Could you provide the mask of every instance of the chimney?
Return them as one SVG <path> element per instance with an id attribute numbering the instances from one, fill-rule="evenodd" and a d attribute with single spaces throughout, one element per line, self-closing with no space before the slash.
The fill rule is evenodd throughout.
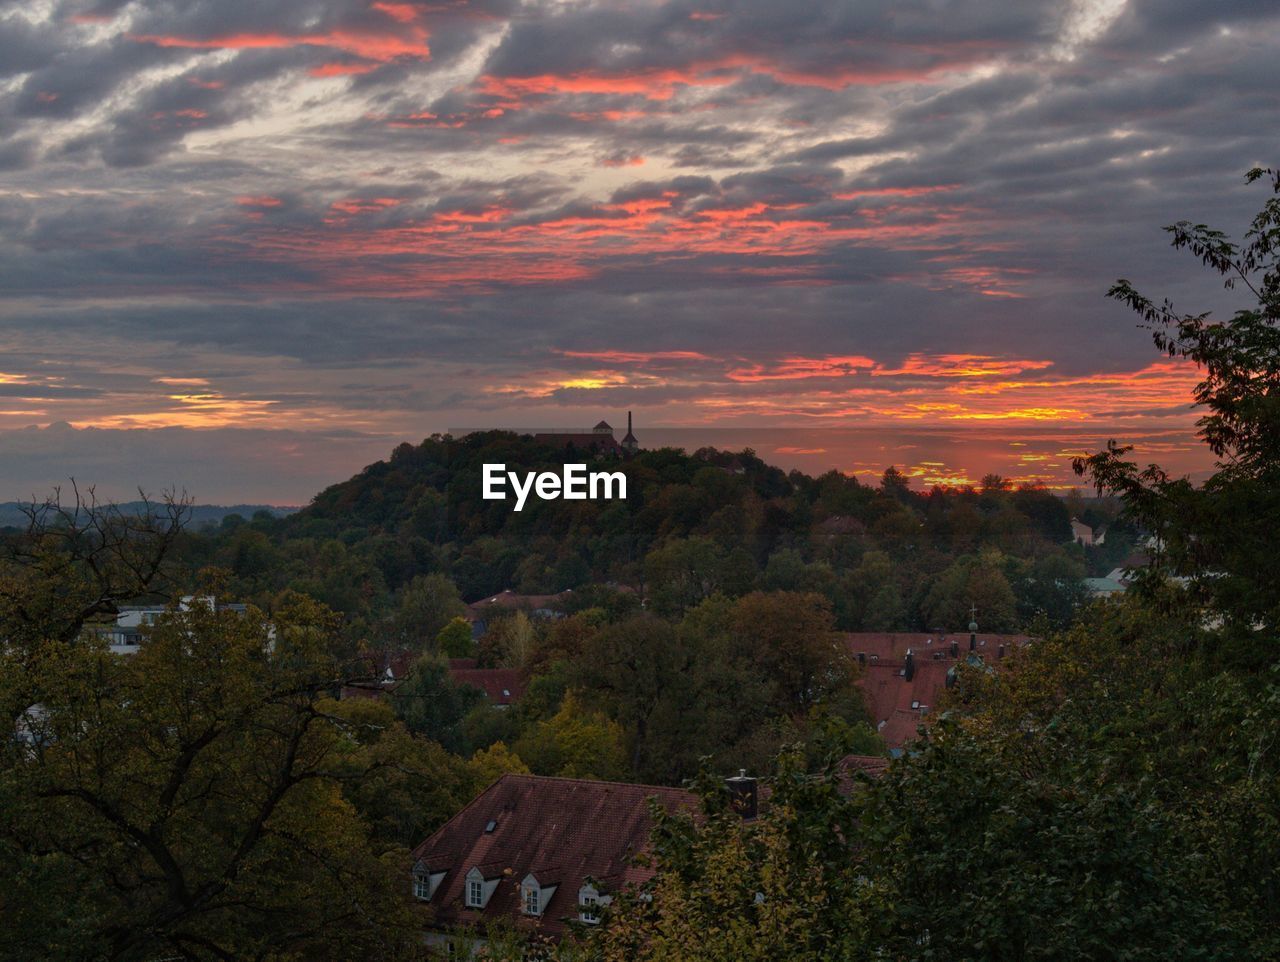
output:
<path id="1" fill-rule="evenodd" d="M 747 776 L 746 769 L 740 769 L 739 775 L 726 779 L 726 784 L 730 794 L 730 803 L 732 811 L 736 812 L 744 820 L 756 819 L 758 812 L 758 784 L 755 778 Z"/>
<path id="2" fill-rule="evenodd" d="M 909 648 L 905 657 L 904 676 L 907 681 L 911 681 L 914 675 L 914 670 L 913 653 Z"/>

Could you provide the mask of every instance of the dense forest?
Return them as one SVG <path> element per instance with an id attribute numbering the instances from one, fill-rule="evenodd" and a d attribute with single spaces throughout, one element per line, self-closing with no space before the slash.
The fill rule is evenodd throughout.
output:
<path id="1" fill-rule="evenodd" d="M 492 462 L 537 471 L 584 459 L 582 453 L 538 445 L 532 438 L 494 432 L 456 439 L 434 436 L 418 445 L 401 444 L 389 458 L 322 492 L 302 511 L 284 518 L 229 516 L 215 532 L 189 537 L 182 548 L 191 569 L 213 564 L 229 573 L 228 591 L 267 608 L 283 588 L 302 590 L 347 615 L 355 632 L 373 641 L 410 629 L 412 597 L 428 575 L 446 577 L 468 603 L 504 590 L 537 595 L 595 586 L 618 586 L 640 594 L 655 613 L 675 616 L 716 593 L 734 598 L 755 590 L 808 591 L 827 598 L 841 630 L 955 630 L 967 624 L 970 605 L 977 605 L 987 631 L 1013 631 L 1044 617 L 1052 626 L 1065 624 L 1081 597 L 1080 579 L 1116 568 L 1134 546 L 1135 531 L 1118 517 L 1118 504 L 1103 499 L 1061 498 L 1042 488 L 1014 486 L 992 475 L 980 487 L 914 492 L 892 466 L 875 487 L 833 470 L 817 478 L 768 466 L 752 452 L 652 450 L 620 462 L 598 462 L 627 474 L 630 498 L 608 502 L 538 501 L 515 513 L 508 502 L 481 500 L 481 465 Z M 1071 516 L 1108 532 L 1104 545 L 1087 550 L 1071 542 Z"/>
<path id="2" fill-rule="evenodd" d="M 221 528 L 184 537 L 177 551 L 191 580 L 213 575 L 219 592 L 269 611 L 298 591 L 343 614 L 344 652 L 376 669 L 395 664 L 408 676 L 392 700 L 406 727 L 463 759 L 498 750 L 538 774 L 599 777 L 678 785 L 705 764 L 767 772 L 783 745 L 817 740 L 838 724 L 852 748 L 874 753 L 883 750 L 868 721 L 840 630 L 961 630 L 978 611 L 985 632 L 1046 631 L 1067 625 L 1086 597 L 1081 580 L 1090 566 L 1112 565 L 1135 541 L 1115 502 L 1073 496 L 1073 504 L 1046 490 L 987 477 L 981 487 L 914 492 L 892 467 L 874 487 L 835 471 L 816 478 L 770 466 L 750 452 L 656 450 L 592 463 L 627 474 L 629 497 L 623 502 L 530 501 L 522 512 L 480 496 L 482 464 L 549 470 L 583 455 L 509 434 L 489 433 L 400 445 L 390 458 L 322 492 L 304 510 L 285 518 L 226 519 Z M 529 691 L 513 710 L 496 714 L 477 690 L 451 681 L 447 657 L 474 657 L 481 666 L 518 669 Z M 488 608 L 478 641 L 462 619 L 464 605 L 507 590 L 541 598 L 554 617 L 539 617 L 517 606 Z M 1071 541 L 1072 509 L 1109 531 L 1104 546 L 1086 548 Z"/>

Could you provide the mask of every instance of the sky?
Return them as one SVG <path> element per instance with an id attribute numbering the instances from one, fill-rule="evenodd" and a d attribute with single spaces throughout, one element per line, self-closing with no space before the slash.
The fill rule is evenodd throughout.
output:
<path id="1" fill-rule="evenodd" d="M 1240 233 L 1266 197 L 1242 173 L 1278 161 L 1280 5 L 1262 0 L 894 0 L 890 2 L 446 0 L 0 0 L 0 500 L 28 497 L 72 476 L 115 498 L 177 484 L 203 502 L 300 503 L 405 441 L 454 427 L 621 424 L 634 409 L 640 442 L 748 444 L 779 465 L 873 476 L 895 463 L 923 484 L 973 481 L 990 471 L 1059 488 L 1073 483 L 1069 459 L 1117 437 L 1177 471 L 1201 474 L 1209 463 L 1194 441 L 1193 367 L 1160 355 L 1126 309 L 1103 295 L 1118 276 L 1182 309 L 1227 314 L 1245 304 L 1168 243 L 1160 228 L 1183 218 Z"/>

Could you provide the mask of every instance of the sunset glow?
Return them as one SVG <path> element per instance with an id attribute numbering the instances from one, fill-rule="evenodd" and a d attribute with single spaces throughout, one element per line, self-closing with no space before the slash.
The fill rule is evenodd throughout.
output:
<path id="1" fill-rule="evenodd" d="M 102 430 L 158 445 L 159 432 L 203 431 L 229 465 L 237 460 L 235 432 L 255 432 L 253 447 L 284 431 L 293 450 L 319 451 L 313 470 L 341 477 L 390 444 L 461 424 L 593 423 L 631 408 L 648 429 L 846 431 L 880 433 L 773 442 L 777 462 L 871 476 L 898 462 L 917 485 L 964 483 L 992 467 L 1054 485 L 1070 484 L 1070 457 L 1116 437 L 1152 454 L 1195 449 L 1194 366 L 1153 353 L 1147 335 L 1102 294 L 1118 275 L 1227 316 L 1233 294 L 1192 279 L 1185 262 L 1160 246 L 1160 228 L 1176 219 L 1236 223 L 1254 199 L 1222 188 L 1271 149 L 1266 115 L 1224 149 L 1219 118 L 1256 109 L 1255 82 L 1279 53 L 1274 15 L 1229 10 L 1154 14 L 1140 4 L 939 14 L 926 6 L 586 4 L 344 0 L 330 5 L 106 5 L 32 5 L 0 19 L 29 57 L 8 58 L 0 189 L 4 207 L 0 453 L 46 444 L 59 451 Z M 899 438 L 924 430 L 929 451 L 898 451 Z"/>

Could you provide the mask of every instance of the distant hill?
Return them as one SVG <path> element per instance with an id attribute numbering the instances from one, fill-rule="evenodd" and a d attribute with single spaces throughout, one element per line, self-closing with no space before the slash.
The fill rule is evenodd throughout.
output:
<path id="1" fill-rule="evenodd" d="M 281 518 L 296 512 L 299 508 L 288 506 L 258 505 L 241 504 L 228 506 L 212 505 L 197 505 L 192 507 L 190 527 L 197 529 L 219 525 L 226 516 L 238 515 L 249 521 L 258 511 L 265 511 L 275 518 Z M 25 527 L 27 520 L 22 510 L 24 502 L 0 502 L 0 528 L 11 527 Z M 119 507 L 125 511 L 140 512 L 143 507 L 143 501 L 120 502 Z"/>

